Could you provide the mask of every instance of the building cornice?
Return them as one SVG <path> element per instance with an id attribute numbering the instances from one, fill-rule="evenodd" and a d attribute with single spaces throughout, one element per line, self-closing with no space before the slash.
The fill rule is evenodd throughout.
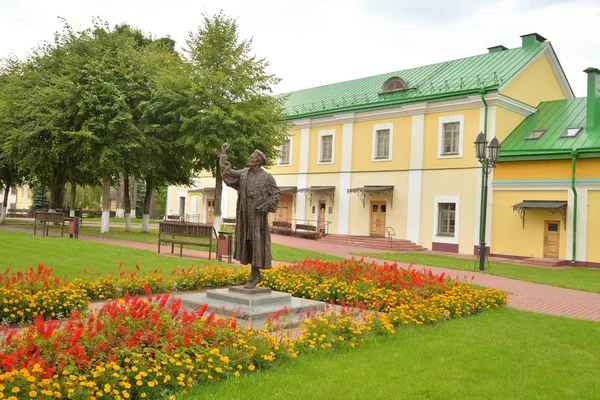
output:
<path id="1" fill-rule="evenodd" d="M 485 106 L 480 95 L 472 95 L 464 97 L 443 101 L 416 103 L 397 107 L 366 111 L 340 114 L 336 114 L 329 116 L 295 120 L 293 129 L 299 129 L 317 127 L 329 126 L 347 123 L 368 121 L 373 120 L 382 120 L 417 115 L 447 112 L 478 108 Z M 489 93 L 485 95 L 486 103 L 492 106 L 496 105 L 527 116 L 532 114 L 537 111 L 537 108 L 498 93 Z"/>
<path id="2" fill-rule="evenodd" d="M 538 191 L 541 190 L 559 190 L 570 189 L 572 183 L 570 179 L 560 179 L 558 180 L 495 180 L 492 182 L 494 191 L 526 190 Z M 575 183 L 575 188 L 600 188 L 600 179 L 577 179 Z"/>

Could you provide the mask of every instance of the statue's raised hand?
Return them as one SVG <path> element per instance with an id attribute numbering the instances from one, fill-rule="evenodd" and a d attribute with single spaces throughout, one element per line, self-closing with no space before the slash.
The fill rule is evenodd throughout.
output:
<path id="1" fill-rule="evenodd" d="M 230 147 L 228 143 L 226 141 L 224 144 L 223 142 L 221 149 L 221 153 L 224 154 L 228 151 Z"/>

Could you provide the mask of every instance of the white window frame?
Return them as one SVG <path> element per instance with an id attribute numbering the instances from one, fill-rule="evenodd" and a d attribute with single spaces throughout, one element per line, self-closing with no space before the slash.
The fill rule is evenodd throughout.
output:
<path id="1" fill-rule="evenodd" d="M 460 196 L 435 196 L 434 199 L 432 241 L 438 243 L 457 244 L 459 243 L 460 225 Z M 455 229 L 454 236 L 438 235 L 439 217 L 439 203 L 455 203 Z"/>
<path id="2" fill-rule="evenodd" d="M 373 124 L 372 147 L 372 162 L 381 162 L 392 161 L 393 147 L 393 123 L 386 123 L 382 124 Z M 377 158 L 377 131 L 381 130 L 389 130 L 389 154 L 387 158 Z"/>
<path id="3" fill-rule="evenodd" d="M 281 159 L 280 155 L 281 155 L 282 146 L 279 147 L 279 155 L 277 159 L 277 165 L 279 166 L 288 167 L 292 165 L 292 156 L 293 142 L 293 138 L 294 137 L 290 136 L 285 139 L 285 141 L 289 141 L 289 162 L 287 163 L 281 163 Z"/>
<path id="4" fill-rule="evenodd" d="M 331 130 L 325 130 L 319 131 L 318 146 L 318 155 L 317 164 L 334 164 L 335 162 L 335 129 Z M 332 136 L 332 152 L 331 161 L 321 161 L 322 157 L 322 137 L 324 137 L 325 136 Z"/>
<path id="5" fill-rule="evenodd" d="M 439 117 L 438 122 L 438 159 L 455 158 L 463 158 L 464 128 L 464 115 L 455 115 L 449 116 Z M 459 124 L 459 133 L 458 154 L 449 154 L 447 155 L 443 154 L 444 144 L 444 124 L 449 123 L 456 123 L 457 121 Z"/>

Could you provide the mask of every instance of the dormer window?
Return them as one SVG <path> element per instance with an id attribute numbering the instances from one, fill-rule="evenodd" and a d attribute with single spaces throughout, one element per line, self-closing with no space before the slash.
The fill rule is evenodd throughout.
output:
<path id="1" fill-rule="evenodd" d="M 406 83 L 402 78 L 395 76 L 396 77 L 389 78 L 384 84 L 381 93 L 388 93 L 405 90 L 407 89 L 407 87 Z"/>
<path id="2" fill-rule="evenodd" d="M 565 131 L 559 136 L 562 138 L 573 138 L 579 135 L 579 133 L 584 129 L 581 127 L 572 127 L 565 129 Z"/>
<path id="3" fill-rule="evenodd" d="M 530 133 L 525 139 L 526 140 L 537 140 L 543 136 L 546 132 L 547 130 L 545 129 L 541 129 L 543 130 L 535 130 Z"/>

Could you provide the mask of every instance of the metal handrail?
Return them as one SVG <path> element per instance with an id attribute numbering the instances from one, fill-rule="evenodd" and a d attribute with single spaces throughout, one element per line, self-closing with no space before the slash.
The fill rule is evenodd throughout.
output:
<path id="1" fill-rule="evenodd" d="M 389 246 L 391 247 L 393 238 L 393 236 L 396 236 L 396 233 L 393 227 L 387 227 L 385 228 L 387 233 Z"/>

